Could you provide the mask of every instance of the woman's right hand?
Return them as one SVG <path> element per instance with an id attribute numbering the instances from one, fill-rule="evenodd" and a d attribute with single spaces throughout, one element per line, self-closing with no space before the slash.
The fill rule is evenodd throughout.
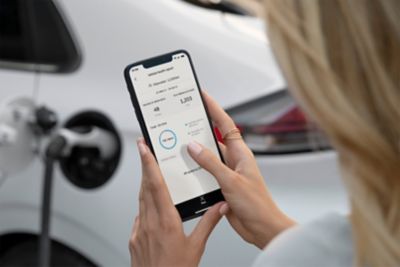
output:
<path id="1" fill-rule="evenodd" d="M 220 148 L 224 158 L 226 165 L 222 163 L 218 157 L 208 149 L 197 143 L 192 142 L 188 146 L 189 155 L 202 167 L 211 173 L 217 180 L 227 203 L 220 208 L 220 212 L 226 216 L 230 224 L 241 237 L 246 241 L 255 245 L 262 250 L 274 237 L 282 231 L 294 225 L 296 223 L 285 215 L 276 205 L 267 189 L 264 179 L 260 172 L 253 154 L 241 138 L 225 140 L 225 144 L 220 143 Z M 223 136 L 236 127 L 233 121 L 217 103 L 207 94 L 203 92 L 203 96 L 208 108 L 212 120 L 221 132 Z"/>

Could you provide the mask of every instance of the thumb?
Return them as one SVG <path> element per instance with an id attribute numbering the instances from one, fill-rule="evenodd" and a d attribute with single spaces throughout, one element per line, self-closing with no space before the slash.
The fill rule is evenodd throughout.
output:
<path id="1" fill-rule="evenodd" d="M 212 152 L 208 149 L 201 145 L 196 142 L 191 141 L 188 145 L 188 151 L 191 157 L 202 167 L 213 175 L 216 179 L 222 189 L 228 189 L 232 185 L 232 181 L 238 177 L 238 174 L 229 168 Z"/>
<path id="2" fill-rule="evenodd" d="M 143 138 L 138 138 L 137 143 L 141 160 L 143 174 L 144 174 L 150 177 L 157 177 L 161 175 L 161 173 L 156 160 L 146 144 Z"/>
<path id="3" fill-rule="evenodd" d="M 195 243 L 205 244 L 208 239 L 209 236 L 217 224 L 220 220 L 222 217 L 224 215 L 220 213 L 220 207 L 226 202 L 219 202 L 207 210 L 207 211 L 203 216 L 193 231 L 190 236 L 191 239 L 194 239 Z"/>

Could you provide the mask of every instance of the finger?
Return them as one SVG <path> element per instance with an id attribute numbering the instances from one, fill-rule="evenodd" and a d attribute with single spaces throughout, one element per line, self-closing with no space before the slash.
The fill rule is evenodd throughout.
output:
<path id="1" fill-rule="evenodd" d="M 223 191 L 230 188 L 234 179 L 238 179 L 238 174 L 229 168 L 224 164 L 222 162 L 217 156 L 208 149 L 201 145 L 193 141 L 188 144 L 188 152 L 193 159 L 202 167 L 209 172 L 214 176 L 221 187 Z"/>
<path id="2" fill-rule="evenodd" d="M 164 215 L 165 212 L 170 212 L 170 210 L 175 208 L 173 204 L 172 200 L 169 194 L 167 186 L 164 180 L 159 167 L 153 155 L 150 151 L 142 138 L 138 142 L 138 146 L 141 158 L 142 165 L 143 179 L 143 188 L 144 200 L 148 195 L 153 199 L 147 203 L 152 202 L 160 215 Z M 150 207 L 146 207 L 147 209 Z"/>
<path id="3" fill-rule="evenodd" d="M 146 179 L 149 179 L 144 174 L 141 180 L 145 181 L 143 183 L 143 201 L 142 199 L 144 210 L 142 218 L 143 217 L 144 218 L 143 222 L 145 222 L 144 227 L 144 228 L 149 229 L 155 229 L 159 223 L 160 221 L 160 214 L 153 198 L 152 193 L 150 189 L 148 184 L 146 183 Z"/>
<path id="4" fill-rule="evenodd" d="M 224 159 L 225 160 L 227 160 L 227 155 L 226 146 L 222 143 L 218 141 L 218 145 Z"/>
<path id="5" fill-rule="evenodd" d="M 236 127 L 236 126 L 233 121 L 230 117 L 222 108 L 209 94 L 202 90 L 202 94 L 206 103 L 208 110 L 213 121 L 218 128 L 221 132 L 222 136 L 223 136 L 228 132 Z"/>
<path id="6" fill-rule="evenodd" d="M 230 157 L 226 147 L 224 144 L 218 141 L 218 145 L 220 150 L 225 164 L 230 168 L 234 170 L 235 170 L 236 166 L 238 162 L 232 162 L 232 157 Z"/>
<path id="7" fill-rule="evenodd" d="M 139 138 L 137 141 L 139 152 L 141 156 L 142 166 L 142 177 L 140 193 L 139 201 L 140 213 L 140 219 L 145 227 L 146 228 L 152 227 L 159 222 L 158 214 L 157 209 L 155 205 L 149 184 L 148 171 L 144 167 L 142 154 L 147 153 L 147 147 L 141 147 L 144 142 L 144 138 Z"/>
<path id="8" fill-rule="evenodd" d="M 230 210 L 229 206 L 227 202 L 226 202 L 222 204 L 219 209 L 219 213 L 223 216 L 227 214 L 228 214 L 228 213 Z"/>
<path id="9" fill-rule="evenodd" d="M 215 227 L 222 217 L 222 216 L 219 211 L 220 207 L 222 206 L 224 202 L 220 202 L 208 209 L 194 229 L 190 236 L 190 238 L 194 240 L 196 243 L 205 244 L 209 236 Z"/>
<path id="10" fill-rule="evenodd" d="M 141 265 L 138 265 L 140 260 L 140 250 L 139 242 L 137 238 L 138 234 L 139 223 L 140 221 L 139 216 L 136 216 L 135 219 L 132 231 L 131 237 L 129 243 L 129 248 L 131 255 L 132 266 L 139 266 Z"/>
<path id="11" fill-rule="evenodd" d="M 139 225 L 139 216 L 136 216 L 135 218 L 133 227 L 131 237 L 132 235 L 132 239 L 135 239 L 136 238 Z"/>
<path id="12" fill-rule="evenodd" d="M 150 178 L 143 182 L 149 183 L 159 181 L 162 176 L 158 165 L 154 157 L 150 151 L 143 138 L 139 138 L 137 141 L 137 145 L 139 150 L 140 158 L 141 156 L 142 171 L 143 175 L 146 175 Z"/>
<path id="13" fill-rule="evenodd" d="M 140 224 L 139 226 L 137 235 L 135 238 L 135 242 L 132 244 L 131 249 L 131 260 L 132 266 L 146 266 L 144 260 L 145 262 L 145 253 L 144 253 L 146 250 L 144 245 L 143 244 L 143 234 L 141 231 Z"/>
<path id="14" fill-rule="evenodd" d="M 205 101 L 207 105 L 208 110 L 213 121 L 218 128 L 221 132 L 222 136 L 226 135 L 231 130 L 236 128 L 236 126 L 233 120 L 222 108 L 207 92 L 203 91 L 202 92 Z"/>
<path id="15" fill-rule="evenodd" d="M 212 119 L 214 123 L 218 128 L 223 136 L 224 136 L 232 130 L 237 128 L 233 120 L 222 108 L 210 95 L 204 91 L 202 91 L 208 110 Z M 234 139 L 224 141 L 227 147 L 227 148 L 232 150 L 233 154 L 232 158 L 237 161 L 243 158 L 243 156 L 248 156 L 250 152 L 247 146 L 244 142 L 242 138 Z"/>
<path id="16" fill-rule="evenodd" d="M 140 190 L 139 195 L 139 217 L 142 222 L 142 223 L 147 224 L 145 216 L 146 206 L 145 208 L 144 191 L 144 183 L 143 178 L 142 178 Z"/>
<path id="17" fill-rule="evenodd" d="M 237 163 L 231 161 L 229 154 L 225 145 L 222 143 L 218 141 L 218 145 L 224 161 L 224 165 L 225 164 L 230 168 L 234 170 L 236 166 Z"/>

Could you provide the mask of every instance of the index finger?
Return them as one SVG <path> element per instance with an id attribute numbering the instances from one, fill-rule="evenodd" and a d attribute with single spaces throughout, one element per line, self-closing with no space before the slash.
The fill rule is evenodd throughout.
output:
<path id="1" fill-rule="evenodd" d="M 202 93 L 212 120 L 218 128 L 223 136 L 224 136 L 228 133 L 233 129 L 237 128 L 233 120 L 222 108 L 209 94 L 202 90 Z M 233 153 L 240 157 L 243 152 L 247 153 L 251 151 L 247 147 L 242 138 L 238 139 L 232 140 L 229 142 L 225 142 L 225 144 L 228 149 L 232 149 L 239 153 Z"/>
<path id="2" fill-rule="evenodd" d="M 221 132 L 222 136 L 223 136 L 230 131 L 237 127 L 232 119 L 222 108 L 209 94 L 202 90 L 202 94 L 207 105 L 208 110 L 212 119 L 212 120 L 219 129 Z"/>

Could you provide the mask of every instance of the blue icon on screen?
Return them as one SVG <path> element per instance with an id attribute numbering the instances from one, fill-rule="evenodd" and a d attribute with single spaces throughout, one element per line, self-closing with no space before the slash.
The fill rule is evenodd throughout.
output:
<path id="1" fill-rule="evenodd" d="M 161 132 L 159 136 L 159 142 L 161 146 L 162 147 L 169 150 L 175 147 L 177 143 L 177 137 L 175 133 L 171 130 L 170 129 L 166 129 Z"/>

